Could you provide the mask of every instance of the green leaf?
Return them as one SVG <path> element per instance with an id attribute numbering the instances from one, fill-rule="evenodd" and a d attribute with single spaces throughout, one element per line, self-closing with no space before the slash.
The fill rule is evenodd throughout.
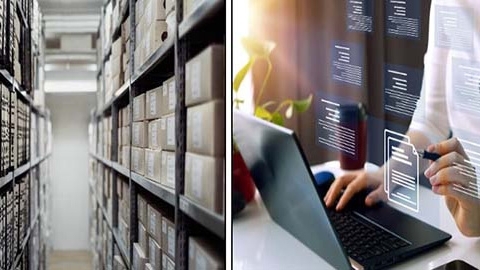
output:
<path id="1" fill-rule="evenodd" d="M 301 100 L 293 101 L 293 107 L 295 110 L 296 111 L 301 113 L 307 111 L 310 106 L 312 102 L 313 96 L 311 93 L 310 96 L 308 98 Z"/>
<path id="2" fill-rule="evenodd" d="M 274 101 L 269 101 L 267 102 L 262 105 L 261 106 L 261 107 L 266 109 L 270 106 L 274 105 L 277 103 Z"/>
<path id="3" fill-rule="evenodd" d="M 268 58 L 270 54 L 276 46 L 274 42 L 263 40 L 256 39 L 251 37 L 245 37 L 241 39 L 242 44 L 247 53 L 252 57 L 257 57 L 257 56 L 261 57 Z"/>
<path id="4" fill-rule="evenodd" d="M 246 75 L 252 66 L 255 60 L 255 58 L 254 57 L 250 57 L 250 58 L 246 65 L 242 67 L 243 68 L 239 70 L 234 79 L 233 86 L 234 91 L 235 93 L 239 91 L 240 86 Z"/>
<path id="5" fill-rule="evenodd" d="M 272 114 L 267 110 L 261 107 L 257 107 L 255 110 L 255 116 L 262 119 L 269 121 L 271 121 L 272 117 Z"/>
<path id="6" fill-rule="evenodd" d="M 287 119 L 290 119 L 293 115 L 293 103 L 291 104 L 290 105 L 285 112 L 285 115 Z"/>
<path id="7" fill-rule="evenodd" d="M 271 122 L 277 125 L 284 126 L 284 119 L 282 115 L 280 113 L 276 112 L 272 114 Z"/>

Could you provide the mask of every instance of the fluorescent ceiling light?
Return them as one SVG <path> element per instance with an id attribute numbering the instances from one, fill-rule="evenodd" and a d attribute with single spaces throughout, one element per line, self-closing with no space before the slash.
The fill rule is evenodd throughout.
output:
<path id="1" fill-rule="evenodd" d="M 68 93 L 89 92 L 96 92 L 97 88 L 96 81 L 92 80 L 46 80 L 44 88 L 46 93 Z"/>

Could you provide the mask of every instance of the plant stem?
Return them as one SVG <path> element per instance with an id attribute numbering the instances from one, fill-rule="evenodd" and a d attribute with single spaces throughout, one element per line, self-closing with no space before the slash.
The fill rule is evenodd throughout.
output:
<path id="1" fill-rule="evenodd" d="M 282 102 L 277 108 L 274 112 L 275 113 L 280 111 L 284 106 L 289 105 L 291 104 L 292 100 L 286 100 Z"/>
<path id="2" fill-rule="evenodd" d="M 263 95 L 264 89 L 265 91 L 266 84 L 271 74 L 272 68 L 272 64 L 269 58 L 264 58 L 267 62 L 268 63 L 268 67 L 267 72 L 263 81 L 261 89 L 259 94 L 256 100 L 255 107 L 258 107 L 260 103 L 261 99 Z"/>

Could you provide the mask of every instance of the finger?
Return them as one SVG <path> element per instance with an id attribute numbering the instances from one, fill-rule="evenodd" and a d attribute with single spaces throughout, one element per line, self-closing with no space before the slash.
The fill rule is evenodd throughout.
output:
<path id="1" fill-rule="evenodd" d="M 385 193 L 382 187 L 371 192 L 365 199 L 365 204 L 368 206 L 372 206 L 377 203 L 385 199 Z"/>
<path id="2" fill-rule="evenodd" d="M 429 179 L 432 186 L 444 185 L 457 184 L 464 185 L 468 185 L 468 182 L 465 182 L 465 178 L 461 176 L 457 168 L 453 167 L 448 167 L 441 170 Z"/>
<path id="3" fill-rule="evenodd" d="M 447 154 L 442 156 L 436 161 L 431 163 L 430 165 L 424 173 L 424 175 L 428 178 L 432 177 L 434 175 L 439 171 L 444 168 L 446 168 L 452 166 L 456 163 L 463 164 L 465 160 L 463 156 L 456 152 L 451 152 Z"/>
<path id="4" fill-rule="evenodd" d="M 437 154 L 443 155 L 447 154 L 451 152 L 457 152 L 461 154 L 461 155 L 465 157 L 467 156 L 460 142 L 457 138 L 451 138 L 451 139 L 444 141 L 441 142 L 437 144 L 432 145 L 427 148 L 429 152 L 439 153 Z"/>
<path id="5" fill-rule="evenodd" d="M 325 198 L 325 202 L 327 207 L 331 207 L 338 197 L 344 187 L 348 185 L 355 177 L 354 175 L 343 175 L 335 180 L 330 187 L 326 197 Z"/>
<path id="6" fill-rule="evenodd" d="M 336 207 L 336 210 L 339 211 L 343 209 L 354 195 L 365 188 L 366 184 L 364 181 L 357 180 L 352 182 L 347 186 L 347 187 L 341 196 L 339 202 Z"/>

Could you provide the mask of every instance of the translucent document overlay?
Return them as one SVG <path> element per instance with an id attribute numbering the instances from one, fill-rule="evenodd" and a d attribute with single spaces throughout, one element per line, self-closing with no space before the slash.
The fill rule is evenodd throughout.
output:
<path id="1" fill-rule="evenodd" d="M 347 127 L 341 125 L 340 120 L 340 112 L 339 110 L 340 104 L 335 101 L 321 98 L 319 104 L 317 113 L 318 117 L 317 130 L 317 143 L 329 146 L 356 157 L 356 148 L 355 141 L 356 131 Z"/>
<path id="2" fill-rule="evenodd" d="M 362 44 L 358 43 L 350 43 L 338 41 L 333 42 L 331 50 L 331 68 L 332 76 L 333 80 L 344 83 L 360 87 L 363 85 L 364 59 L 364 49 Z"/>
<path id="3" fill-rule="evenodd" d="M 461 163 L 456 162 L 453 164 L 460 176 L 462 176 L 458 178 L 461 179 L 461 183 L 453 183 L 453 190 L 461 193 L 475 198 L 480 200 L 479 186 L 477 173 L 479 172 L 480 168 L 480 144 L 475 143 L 463 140 L 460 140 L 463 148 L 469 159 L 466 159 Z"/>
<path id="4" fill-rule="evenodd" d="M 374 0 L 347 0 L 347 28 L 348 30 L 364 32 L 369 32 L 369 33 L 373 31 L 373 16 Z"/>
<path id="5" fill-rule="evenodd" d="M 384 188 L 389 200 L 410 210 L 417 212 L 419 211 L 419 156 L 413 144 L 410 143 L 410 138 L 402 134 L 387 129 L 384 131 L 385 169 Z"/>

